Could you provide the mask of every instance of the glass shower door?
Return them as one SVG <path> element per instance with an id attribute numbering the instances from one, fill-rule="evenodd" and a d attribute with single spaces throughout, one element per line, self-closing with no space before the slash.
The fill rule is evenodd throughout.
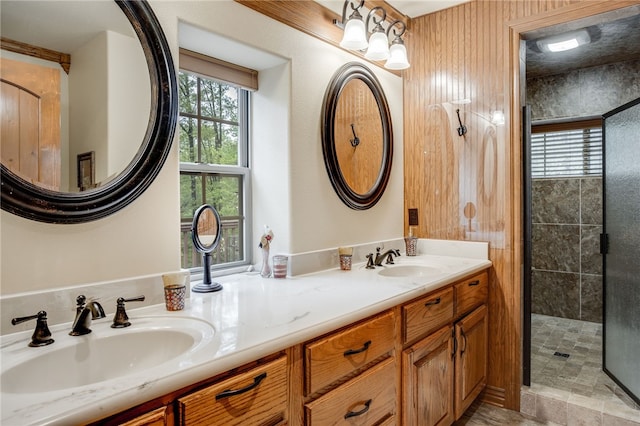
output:
<path id="1" fill-rule="evenodd" d="M 640 393 L 640 194 L 640 98 L 604 115 L 604 232 L 601 251 L 604 255 L 604 311 L 603 366 L 605 372 L 620 385 L 639 403 Z"/>

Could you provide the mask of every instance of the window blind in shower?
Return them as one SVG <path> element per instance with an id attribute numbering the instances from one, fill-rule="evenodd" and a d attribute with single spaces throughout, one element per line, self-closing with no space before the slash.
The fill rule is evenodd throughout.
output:
<path id="1" fill-rule="evenodd" d="M 542 124 L 532 126 L 531 151 L 531 172 L 533 178 L 558 177 L 602 176 L 602 131 L 601 120 L 597 119 L 579 122 Z"/>

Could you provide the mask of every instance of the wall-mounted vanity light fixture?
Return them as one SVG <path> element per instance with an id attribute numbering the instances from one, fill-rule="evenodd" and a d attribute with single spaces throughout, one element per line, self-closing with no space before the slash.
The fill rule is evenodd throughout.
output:
<path id="1" fill-rule="evenodd" d="M 345 30 L 340 46 L 346 49 L 363 51 L 366 49 L 365 58 L 374 61 L 386 60 L 384 67 L 388 69 L 398 70 L 407 69 L 410 65 L 408 61 L 406 48 L 402 37 L 406 30 L 406 24 L 400 20 L 396 20 L 388 24 L 386 30 L 383 25 L 386 20 L 386 10 L 378 5 L 370 10 L 365 23 L 359 9 L 363 7 L 365 0 L 359 0 L 355 6 L 352 0 L 346 0 L 343 6 L 341 21 L 334 20 L 334 24 Z M 347 6 L 353 10 L 347 20 Z M 374 28 L 369 32 L 370 22 L 373 22 Z M 391 34 L 394 40 L 389 41 Z"/>

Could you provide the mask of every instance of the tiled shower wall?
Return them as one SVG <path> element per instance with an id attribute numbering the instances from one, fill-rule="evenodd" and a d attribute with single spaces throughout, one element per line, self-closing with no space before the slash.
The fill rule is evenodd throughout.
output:
<path id="1" fill-rule="evenodd" d="M 532 192 L 533 244 L 532 309 L 534 313 L 598 322 L 602 322 L 602 257 L 599 253 L 599 235 L 602 231 L 602 178 L 560 178 L 533 180 Z M 601 115 L 640 96 L 640 60 L 635 60 L 586 68 L 556 75 L 527 79 L 527 103 L 531 105 L 533 121 L 574 118 Z"/>
<path id="2" fill-rule="evenodd" d="M 602 322 L 602 256 L 599 252 L 599 236 L 602 231 L 602 178 L 584 178 L 534 179 L 532 186 L 532 313 L 597 322 Z"/>

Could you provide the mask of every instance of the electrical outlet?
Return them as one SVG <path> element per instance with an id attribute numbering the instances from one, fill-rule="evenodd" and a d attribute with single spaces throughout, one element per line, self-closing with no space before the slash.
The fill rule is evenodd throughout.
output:
<path id="1" fill-rule="evenodd" d="M 416 208 L 411 208 L 409 209 L 408 210 L 408 216 L 409 226 L 418 226 L 418 209 Z"/>

